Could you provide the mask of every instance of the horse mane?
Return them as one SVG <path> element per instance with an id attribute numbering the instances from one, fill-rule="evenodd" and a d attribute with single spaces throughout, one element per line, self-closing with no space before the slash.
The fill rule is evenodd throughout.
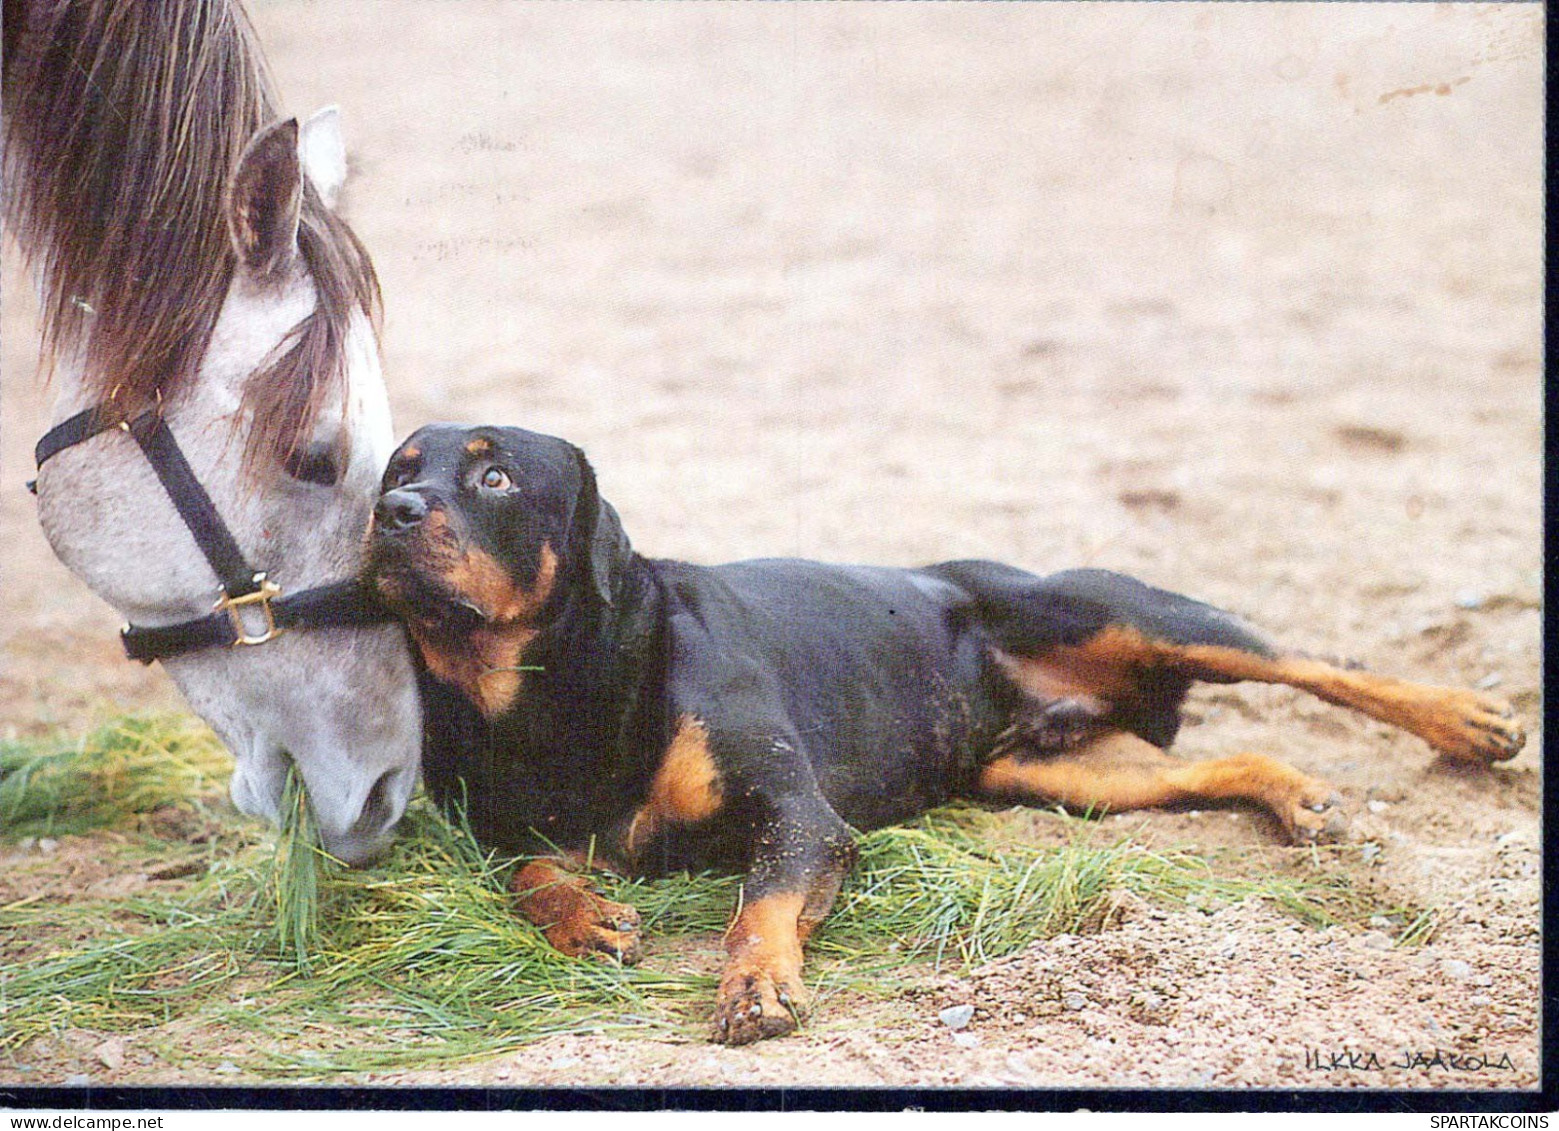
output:
<path id="1" fill-rule="evenodd" d="M 194 380 L 237 266 L 223 214 L 228 180 L 249 140 L 282 115 L 255 32 L 236 0 L 4 0 L 5 219 L 41 279 L 44 348 L 49 356 L 77 350 L 87 382 L 128 417 L 160 403 Z M 252 470 L 265 458 L 284 460 L 314 431 L 322 405 L 345 378 L 347 327 L 359 310 L 378 327 L 381 297 L 371 259 L 350 228 L 328 208 L 305 176 L 298 249 L 316 287 L 317 305 L 245 384 L 244 401 L 253 422 L 244 457 Z"/>

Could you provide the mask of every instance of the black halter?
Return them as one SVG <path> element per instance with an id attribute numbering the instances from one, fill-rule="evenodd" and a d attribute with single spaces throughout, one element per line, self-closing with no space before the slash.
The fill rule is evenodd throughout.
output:
<path id="1" fill-rule="evenodd" d="M 210 615 L 168 626 L 143 628 L 127 625 L 120 632 L 127 657 L 146 663 L 210 646 L 262 645 L 289 628 L 361 626 L 392 619 L 367 588 L 353 578 L 282 597 L 279 586 L 249 565 L 204 488 L 199 483 L 161 414 L 152 409 L 128 421 L 100 404 L 76 414 L 48 431 L 35 446 L 35 463 L 39 468 L 56 453 L 110 430 L 123 430 L 135 439 L 220 582 L 222 594 Z M 243 619 L 244 609 L 255 609 L 257 632 L 251 632 Z M 36 494 L 35 479 L 27 485 Z"/>

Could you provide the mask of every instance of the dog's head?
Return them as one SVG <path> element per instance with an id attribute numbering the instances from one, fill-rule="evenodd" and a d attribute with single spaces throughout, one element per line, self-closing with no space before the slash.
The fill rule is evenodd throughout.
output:
<path id="1" fill-rule="evenodd" d="M 517 428 L 425 426 L 403 443 L 388 463 L 370 531 L 369 580 L 388 606 L 407 623 L 433 673 L 464 687 L 489 715 L 510 703 L 520 680 L 497 677 L 515 667 L 522 648 L 549 624 L 580 606 L 609 606 L 632 551 L 612 507 L 599 497 L 594 474 L 580 449 L 565 441 Z"/>

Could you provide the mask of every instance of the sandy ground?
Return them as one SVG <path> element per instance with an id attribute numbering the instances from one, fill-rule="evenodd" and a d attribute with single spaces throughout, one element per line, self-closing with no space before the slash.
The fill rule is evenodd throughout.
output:
<path id="1" fill-rule="evenodd" d="M 580 442 L 642 551 L 708 561 L 770 553 L 906 564 L 957 556 L 996 556 L 1040 571 L 1085 564 L 1117 568 L 1241 611 L 1292 645 L 1424 680 L 1491 687 L 1540 718 L 1541 9 L 1534 5 L 592 5 L 297 2 L 256 3 L 255 16 L 292 110 L 341 103 L 355 172 L 347 203 L 386 283 L 385 363 L 400 432 L 434 419 L 518 423 Z M 1272 752 L 1340 786 L 1359 838 L 1379 844 L 1373 879 L 1444 914 L 1427 950 L 1378 949 L 1379 938 L 1310 931 L 1251 907 L 1176 916 L 1139 908 L 1103 935 L 1040 944 L 968 977 L 932 977 L 902 1001 L 831 1000 L 805 1034 L 746 1050 L 572 1037 L 468 1068 L 392 1078 L 461 1084 L 1528 1087 L 1538 1083 L 1540 743 L 1504 767 L 1473 773 L 1435 759 L 1421 742 L 1279 688 L 1199 692 L 1181 753 Z M 178 705 L 162 674 L 120 660 L 113 616 L 52 560 L 22 486 L 48 401 L 30 375 L 37 346 L 28 289 L 9 245 L 5 261 L 0 568 L 0 725 L 8 734 L 84 725 L 97 711 Z M 1148 841 L 1266 850 L 1277 831 L 1261 814 L 1217 812 L 1128 818 Z M 132 1058 L 118 1074 L 83 1058 L 45 1061 L 103 1082 L 194 1080 L 176 1066 Z M 960 1002 L 977 1007 L 968 1029 L 949 1030 L 937 1012 Z"/>

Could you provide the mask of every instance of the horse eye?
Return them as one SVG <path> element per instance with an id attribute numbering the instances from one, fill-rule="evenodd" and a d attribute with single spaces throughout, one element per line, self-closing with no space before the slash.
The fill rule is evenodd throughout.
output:
<path id="1" fill-rule="evenodd" d="M 487 489 L 497 491 L 507 490 L 512 484 L 509 475 L 501 468 L 494 466 L 487 469 L 483 474 L 480 481 L 482 486 Z"/>
<path id="2" fill-rule="evenodd" d="M 285 470 L 294 479 L 323 486 L 333 486 L 338 482 L 340 475 L 333 444 L 317 443 L 291 453 L 285 463 Z"/>

